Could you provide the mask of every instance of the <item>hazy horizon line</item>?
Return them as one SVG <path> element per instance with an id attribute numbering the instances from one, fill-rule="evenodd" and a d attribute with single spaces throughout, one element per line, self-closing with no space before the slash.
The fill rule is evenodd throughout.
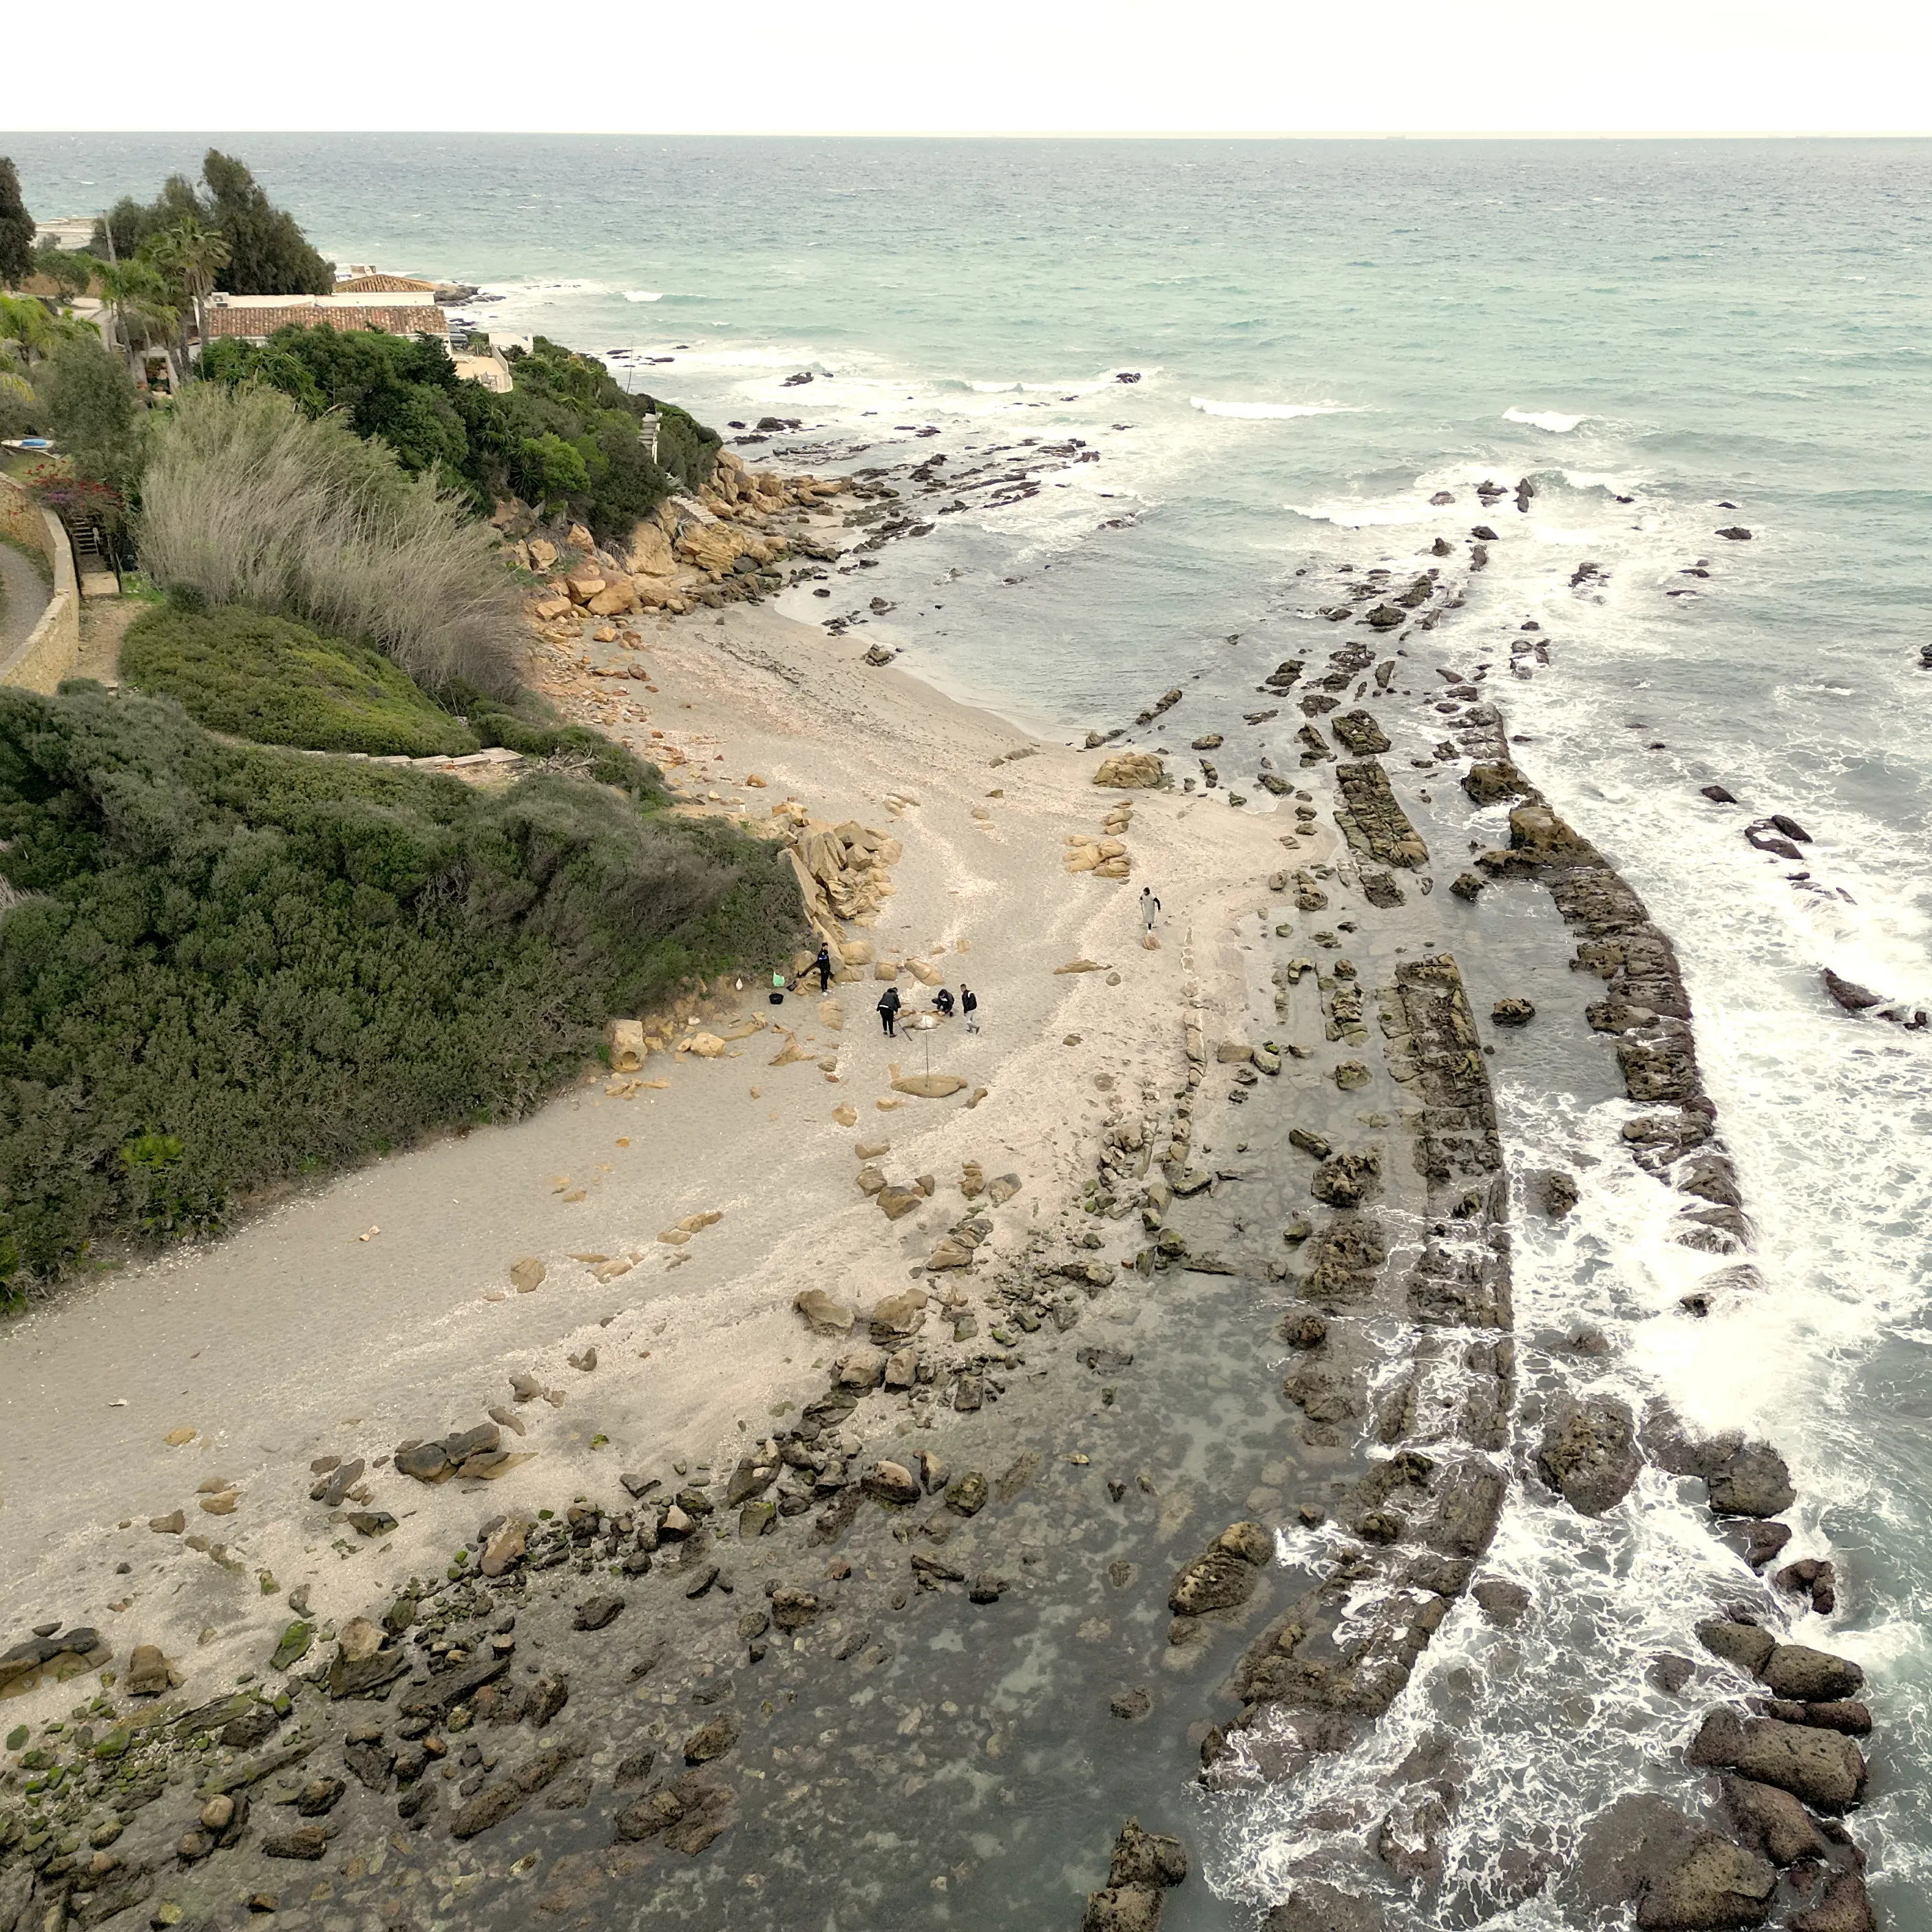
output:
<path id="1" fill-rule="evenodd" d="M 22 135 L 87 137 L 184 134 L 250 137 L 311 136 L 604 139 L 1098 140 L 1291 142 L 1650 141 L 1932 140 L 1932 130 L 1787 129 L 1430 130 L 1102 130 L 730 128 L 632 129 L 418 128 L 226 128 L 174 126 L 152 128 L 20 128 L 0 133 L 0 142 Z"/>

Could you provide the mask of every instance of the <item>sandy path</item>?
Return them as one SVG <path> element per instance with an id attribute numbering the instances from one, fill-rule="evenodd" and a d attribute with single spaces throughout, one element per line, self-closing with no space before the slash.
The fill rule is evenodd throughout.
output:
<path id="1" fill-rule="evenodd" d="M 985 1032 L 934 1034 L 932 1063 L 989 1090 L 979 1107 L 908 1099 L 884 1112 L 892 1062 L 916 1070 L 920 1048 L 881 1037 L 871 979 L 843 988 L 844 1031 L 821 1023 L 817 998 L 789 999 L 778 1016 L 836 1063 L 836 1084 L 812 1060 L 772 1069 L 781 1036 L 761 1030 L 718 1061 L 647 1065 L 668 1087 L 610 1099 L 601 1072 L 522 1124 L 446 1140 L 295 1196 L 225 1240 L 68 1290 L 0 1334 L 0 1526 L 14 1558 L 0 1580 L 0 1633 L 52 1617 L 98 1625 L 116 1648 L 156 1640 L 208 1683 L 260 1663 L 264 1637 L 286 1618 L 281 1593 L 309 1580 L 318 1610 L 347 1613 L 502 1509 L 614 1486 L 615 1468 L 735 1456 L 740 1430 L 823 1383 L 808 1370 L 837 1352 L 790 1312 L 799 1288 L 819 1285 L 864 1306 L 898 1286 L 965 1204 L 956 1186 L 963 1160 L 1022 1176 L 1024 1191 L 997 1214 L 996 1246 L 1016 1251 L 1093 1164 L 1090 1142 L 1114 1093 L 1173 1078 L 1186 925 L 1215 932 L 1280 860 L 1279 821 L 1172 794 L 1138 801 L 1128 884 L 1065 874 L 1058 860 L 1067 832 L 1095 831 L 1108 799 L 1090 784 L 1096 754 L 1055 748 L 993 768 L 1024 736 L 766 609 L 666 626 L 646 650 L 658 692 L 598 680 L 601 721 L 647 746 L 659 729 L 718 774 L 765 776 L 764 791 L 706 783 L 763 813 L 790 792 L 820 817 L 890 827 L 905 849 L 873 937 L 923 954 L 980 991 Z M 393 1537 L 366 1544 L 307 1501 L 310 1459 L 325 1452 L 375 1460 L 400 1442 L 479 1422 L 516 1370 L 532 1370 L 567 1398 L 523 1406 L 533 1460 L 490 1486 L 429 1488 L 374 1470 L 373 1503 L 402 1519 Z M 854 1187 L 856 1141 L 890 1137 L 892 1178 L 937 1177 L 928 1209 L 890 1224 Z M 1168 944 L 1142 950 L 1134 903 L 1147 880 L 1166 902 Z M 699 1209 L 723 1211 L 674 1263 L 656 1234 Z M 146 1524 L 177 1507 L 218 1550 L 214 1562 Z M 241 1486 L 232 1516 L 200 1515 L 196 1487 L 213 1477 Z M 602 1286 L 572 1254 L 643 1255 L 632 1270 Z M 535 1294 L 507 1293 L 512 1258 L 540 1256 L 549 1277 Z M 1084 955 L 1119 971 L 1057 976 L 1053 968 Z M 23 1717 L 69 1700 L 51 1688 L 22 1702 Z M 599 1350 L 594 1372 L 566 1366 L 587 1343 Z M 833 1124 L 841 1102 L 858 1109 L 856 1128 Z M 754 987 L 746 1016 L 772 1015 Z M 916 798 L 894 818 L 885 794 Z"/>

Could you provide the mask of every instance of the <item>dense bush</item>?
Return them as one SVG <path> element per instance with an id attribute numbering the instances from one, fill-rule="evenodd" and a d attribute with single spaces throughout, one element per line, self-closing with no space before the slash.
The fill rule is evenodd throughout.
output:
<path id="1" fill-rule="evenodd" d="M 80 477 L 105 487 L 122 500 L 130 494 L 140 476 L 148 424 L 147 411 L 124 359 L 91 331 L 61 340 L 35 372 L 35 389 L 44 422 Z"/>
<path id="2" fill-rule="evenodd" d="M 143 569 L 163 589 L 190 593 L 208 607 L 241 604 L 377 647 L 433 694 L 455 680 L 508 698 L 518 690 L 524 644 L 521 597 L 495 551 L 496 536 L 431 475 L 407 475 L 382 442 L 363 440 L 338 419 L 307 418 L 286 396 L 255 385 L 235 390 L 202 383 L 179 399 L 161 418 L 143 480 L 140 542 Z"/>
<path id="3" fill-rule="evenodd" d="M 387 659 L 369 647 L 324 638 L 305 626 L 238 606 L 203 613 L 170 604 L 153 608 L 136 620 L 126 632 L 118 661 L 122 678 L 143 692 L 175 698 L 199 724 L 258 743 L 415 757 L 474 752 L 481 741 L 461 721 L 436 704 Z"/>
<path id="4" fill-rule="evenodd" d="M 193 1232 L 218 1226 L 250 1190 L 398 1145 L 426 1130 L 520 1114 L 581 1064 L 609 1015 L 638 1010 L 692 972 L 766 962 L 790 947 L 802 920 L 793 873 L 776 852 L 722 821 L 649 816 L 614 790 L 547 774 L 490 793 L 439 775 L 220 742 L 169 703 L 76 682 L 56 698 L 0 689 L 0 874 L 17 899 L 0 919 L 0 1268 L 18 1288 L 22 1273 L 52 1276 L 102 1239 Z"/>
<path id="5" fill-rule="evenodd" d="M 460 379 L 442 346 L 433 339 L 319 328 L 283 329 L 259 347 L 231 338 L 211 344 L 201 364 L 203 375 L 233 386 L 256 381 L 280 390 L 311 417 L 338 410 L 360 436 L 380 438 L 410 472 L 439 472 L 464 487 L 475 508 L 487 512 L 496 498 L 508 495 L 550 507 L 586 525 L 602 541 L 626 542 L 636 522 L 673 492 L 697 489 L 710 475 L 720 439 L 675 406 L 625 393 L 601 363 L 537 338 L 531 352 L 510 351 L 514 389 L 504 395 Z M 639 440 L 642 418 L 655 410 L 659 419 L 655 461 Z"/>

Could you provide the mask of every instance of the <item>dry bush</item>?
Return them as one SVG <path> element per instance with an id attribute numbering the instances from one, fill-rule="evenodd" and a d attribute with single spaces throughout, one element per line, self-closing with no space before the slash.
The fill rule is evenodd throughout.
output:
<path id="1" fill-rule="evenodd" d="M 260 386 L 231 391 L 210 382 L 189 391 L 160 427 L 143 484 L 140 546 L 143 569 L 163 589 L 191 592 L 211 606 L 242 604 L 375 645 L 425 688 L 437 692 L 458 681 L 502 698 L 520 686 L 520 605 L 514 584 L 493 552 L 494 532 L 467 517 L 460 499 L 428 475 L 406 476 L 387 449 L 330 418 L 307 419 L 286 396 Z"/>

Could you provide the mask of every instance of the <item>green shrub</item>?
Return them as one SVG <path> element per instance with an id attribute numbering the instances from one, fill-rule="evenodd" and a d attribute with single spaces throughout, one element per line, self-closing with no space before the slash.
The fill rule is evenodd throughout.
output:
<path id="1" fill-rule="evenodd" d="M 259 743 L 416 757 L 472 752 L 480 747 L 476 734 L 426 697 L 401 671 L 370 647 L 323 638 L 307 626 L 237 606 L 203 613 L 164 604 L 137 617 L 125 634 L 119 662 L 124 678 L 142 692 L 176 698 L 196 723 Z"/>
<path id="2" fill-rule="evenodd" d="M 520 593 L 497 553 L 495 532 L 469 517 L 467 502 L 442 486 L 436 472 L 408 475 L 382 442 L 364 440 L 333 416 L 310 420 L 286 397 L 260 385 L 232 390 L 199 382 L 166 412 L 152 440 L 153 457 L 143 480 L 139 544 L 143 568 L 164 590 L 190 592 L 209 608 L 238 604 L 313 624 L 326 633 L 374 645 L 433 694 L 455 680 L 509 698 L 519 690 L 525 638 Z"/>
<path id="3" fill-rule="evenodd" d="M 256 346 L 231 338 L 210 343 L 200 365 L 205 377 L 230 387 L 268 386 L 286 395 L 310 418 L 334 412 L 361 436 L 380 440 L 408 473 L 436 476 L 462 490 L 480 514 L 508 492 L 585 524 L 601 541 L 626 544 L 636 523 L 674 491 L 695 490 L 712 475 L 721 439 L 681 409 L 622 388 L 602 363 L 538 337 L 528 352 L 514 346 L 508 354 L 514 388 L 506 395 L 459 378 L 442 343 L 425 336 L 290 327 Z M 655 411 L 659 417 L 655 459 L 639 440 L 644 418 Z"/>
<path id="4" fill-rule="evenodd" d="M 794 878 L 781 853 L 723 822 L 650 814 L 613 790 L 547 772 L 500 791 L 479 791 L 445 776 L 218 741 L 171 703 L 76 682 L 55 698 L 0 689 L 0 871 L 15 898 L 0 920 L 0 1272 L 53 1276 L 103 1240 L 146 1240 L 219 1227 L 252 1190 L 408 1142 L 425 1131 L 519 1115 L 584 1065 L 608 1016 L 648 1006 L 690 974 L 767 964 L 789 950 L 802 922 Z"/>

